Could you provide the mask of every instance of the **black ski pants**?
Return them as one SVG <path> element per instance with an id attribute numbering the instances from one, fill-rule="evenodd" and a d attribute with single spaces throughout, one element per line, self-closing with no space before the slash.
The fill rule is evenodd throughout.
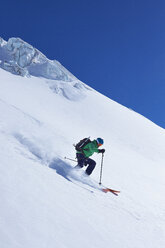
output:
<path id="1" fill-rule="evenodd" d="M 85 172 L 86 172 L 87 175 L 90 175 L 94 169 L 96 165 L 96 162 L 93 160 L 89 158 L 87 158 L 81 153 L 77 153 L 76 155 L 78 162 L 78 166 L 82 168 L 83 166 L 87 166 L 88 164 L 88 166 Z"/>

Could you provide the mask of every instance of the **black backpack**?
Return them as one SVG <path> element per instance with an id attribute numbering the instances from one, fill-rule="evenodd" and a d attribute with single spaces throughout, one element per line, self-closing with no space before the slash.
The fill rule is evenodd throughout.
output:
<path id="1" fill-rule="evenodd" d="M 82 152 L 81 151 L 83 150 L 83 146 L 84 147 L 89 143 L 91 142 L 90 137 L 86 138 L 85 138 L 81 140 L 75 145 L 74 144 L 76 151 Z"/>

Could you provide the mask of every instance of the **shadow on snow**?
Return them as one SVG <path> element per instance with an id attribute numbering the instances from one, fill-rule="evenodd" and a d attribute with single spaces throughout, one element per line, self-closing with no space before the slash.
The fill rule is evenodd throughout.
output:
<path id="1" fill-rule="evenodd" d="M 59 158 L 55 158 L 49 165 L 49 167 L 55 170 L 57 174 L 58 174 L 63 177 L 69 181 L 72 181 L 69 178 L 69 176 L 73 170 L 73 167 L 66 162 Z"/>

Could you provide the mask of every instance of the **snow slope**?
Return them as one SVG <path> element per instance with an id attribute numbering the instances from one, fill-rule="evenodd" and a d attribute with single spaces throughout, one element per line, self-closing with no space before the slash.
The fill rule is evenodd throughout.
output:
<path id="1" fill-rule="evenodd" d="M 165 143 L 165 131 L 147 119 L 100 94 L 73 77 L 69 80 L 71 74 L 66 71 L 66 76 L 54 79 L 50 76 L 34 77 L 28 70 L 29 77 L 21 77 L 0 69 L 0 192 L 1 196 L 0 213 L 0 242 L 2 248 L 52 248 L 56 247 L 61 248 L 95 248 L 111 247 L 116 248 L 141 248 L 145 247 L 156 248 L 162 248 L 165 244 L 165 202 L 164 198 L 165 186 L 164 178 L 165 172 L 165 155 L 164 151 Z M 96 153 L 93 157 L 98 164 L 90 178 L 84 178 L 83 171 L 73 171 L 74 162 L 63 159 L 66 156 L 75 159 L 75 152 L 72 144 L 89 135 L 92 139 L 103 136 L 105 143 L 104 148 L 106 149 L 103 172 L 103 184 L 110 187 L 121 190 L 121 195 L 117 197 L 111 194 L 105 194 L 98 190 L 96 184 L 99 180 L 101 155 Z M 41 76 L 42 67 L 37 72 Z"/>

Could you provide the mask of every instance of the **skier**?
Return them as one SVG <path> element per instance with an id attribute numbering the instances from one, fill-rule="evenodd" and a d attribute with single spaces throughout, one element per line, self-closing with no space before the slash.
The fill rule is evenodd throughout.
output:
<path id="1" fill-rule="evenodd" d="M 95 153 L 93 152 L 100 153 L 104 153 L 105 151 L 105 149 L 98 149 L 98 147 L 102 146 L 104 142 L 102 138 L 97 138 L 96 140 L 90 141 L 88 138 L 88 142 L 85 143 L 88 143 L 84 145 L 79 148 L 76 153 L 76 157 L 78 161 L 78 162 L 77 166 L 74 168 L 78 169 L 88 165 L 88 166 L 85 172 L 88 177 L 91 174 L 94 169 L 96 165 L 96 163 L 93 159 L 89 158 L 91 156 Z"/>

